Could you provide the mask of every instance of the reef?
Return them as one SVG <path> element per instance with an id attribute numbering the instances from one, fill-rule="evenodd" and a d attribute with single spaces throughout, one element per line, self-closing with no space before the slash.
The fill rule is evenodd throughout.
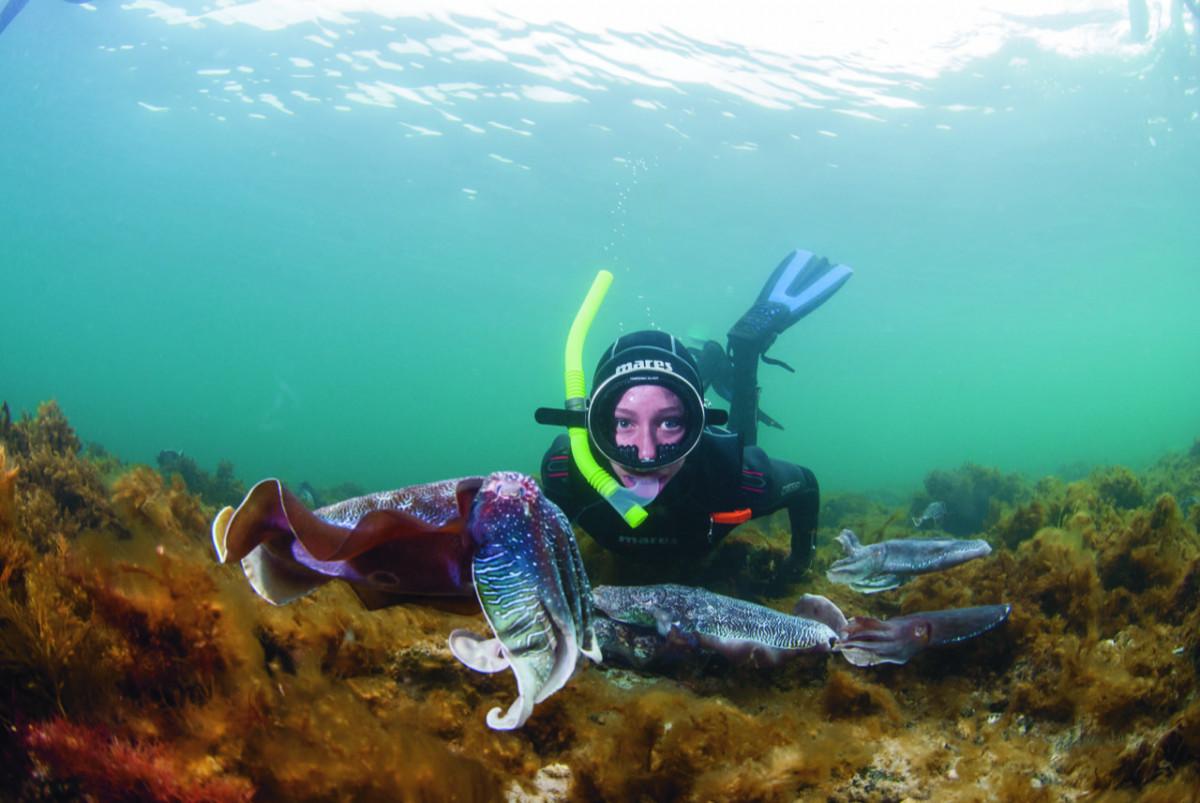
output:
<path id="1" fill-rule="evenodd" d="M 1074 480 L 1015 481 L 993 470 L 971 468 L 949 484 L 973 499 L 972 535 L 990 540 L 994 554 L 868 597 L 826 581 L 824 571 L 841 555 L 832 538 L 842 526 L 854 527 L 868 543 L 906 528 L 903 509 L 866 499 L 841 500 L 823 523 L 815 566 L 796 583 L 763 579 L 787 551 L 786 516 L 737 529 L 712 560 L 653 581 L 684 579 L 787 611 L 804 591 L 826 595 L 848 612 L 884 617 L 1009 601 L 1009 623 L 971 642 L 921 653 L 906 665 L 857 669 L 823 656 L 802 656 L 771 669 L 735 666 L 716 659 L 655 674 L 587 664 L 519 730 L 500 733 L 486 728 L 484 712 L 512 697 L 511 677 L 473 673 L 453 659 L 445 639 L 454 628 L 485 629 L 482 619 L 410 605 L 367 612 L 347 588 L 333 583 L 286 607 L 272 607 L 253 594 L 237 567 L 217 565 L 207 531 L 214 509 L 179 473 L 123 464 L 101 450 L 83 448 L 60 410 L 48 403 L 35 416 L 0 424 L 0 740 L 0 787 L 14 800 L 72 799 L 169 801 L 326 800 L 743 800 L 752 801 L 1197 800 L 1200 780 L 1200 550 L 1194 508 L 1182 509 L 1200 454 L 1169 455 L 1145 473 L 1106 466 Z M 619 572 L 584 538 L 582 549 L 594 582 L 611 582 Z"/>

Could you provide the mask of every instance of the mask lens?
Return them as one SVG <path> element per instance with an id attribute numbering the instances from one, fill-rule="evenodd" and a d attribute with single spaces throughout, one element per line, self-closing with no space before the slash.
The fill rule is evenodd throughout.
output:
<path id="1" fill-rule="evenodd" d="M 703 410 L 688 402 L 688 387 L 677 387 L 668 380 L 656 377 L 656 381 L 632 383 L 608 389 L 609 393 L 600 393 L 589 413 L 589 426 L 595 445 L 612 461 L 632 471 L 652 471 L 676 462 L 689 452 L 697 440 L 699 427 L 692 423 L 698 415 L 702 421 Z"/>

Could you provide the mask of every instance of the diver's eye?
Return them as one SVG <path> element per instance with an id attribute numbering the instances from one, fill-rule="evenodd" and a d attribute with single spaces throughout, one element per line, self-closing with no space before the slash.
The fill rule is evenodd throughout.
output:
<path id="1" fill-rule="evenodd" d="M 616 429 L 619 430 L 628 429 L 633 427 L 633 423 L 631 419 L 618 417 L 615 421 Z"/>
<path id="2" fill-rule="evenodd" d="M 681 418 L 671 417 L 673 418 L 664 419 L 660 425 L 663 429 L 670 431 L 674 431 L 682 429 L 684 427 L 684 423 Z"/>

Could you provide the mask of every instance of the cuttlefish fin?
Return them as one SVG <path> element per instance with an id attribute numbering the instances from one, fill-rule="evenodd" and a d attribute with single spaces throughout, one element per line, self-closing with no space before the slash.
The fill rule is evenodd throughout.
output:
<path id="1" fill-rule="evenodd" d="M 289 558 L 263 545 L 254 549 L 241 560 L 243 571 L 252 588 L 259 596 L 275 605 L 284 605 L 306 595 L 327 582 L 332 578 L 311 570 Z"/>
<path id="2" fill-rule="evenodd" d="M 876 574 L 863 579 L 849 582 L 849 587 L 854 591 L 865 594 L 873 594 L 894 589 L 903 584 L 907 578 L 893 574 Z"/>
<path id="3" fill-rule="evenodd" d="M 410 542 L 410 550 L 417 556 L 433 554 L 426 543 L 431 536 L 438 539 L 458 533 L 466 537 L 462 517 L 456 517 L 438 527 L 401 510 L 379 509 L 367 513 L 351 528 L 331 523 L 313 513 L 277 479 L 272 478 L 256 483 L 237 508 L 225 507 L 214 518 L 211 535 L 217 556 L 221 563 L 239 561 L 254 590 L 263 598 L 275 604 L 285 604 L 312 591 L 332 578 L 300 563 L 293 554 L 294 541 L 298 541 L 303 550 L 320 562 L 349 561 L 385 543 Z M 372 610 L 412 599 L 411 595 L 396 595 L 354 587 L 365 606 Z"/>
<path id="4" fill-rule="evenodd" d="M 219 562 L 226 563 L 239 560 L 246 576 L 252 587 L 259 596 L 276 605 L 283 605 L 307 594 L 330 579 L 287 557 L 262 546 L 264 540 L 274 534 L 284 532 L 280 521 L 286 527 L 286 519 L 281 519 L 282 510 L 273 508 L 271 502 L 277 495 L 272 486 L 278 481 L 270 480 L 258 483 L 247 496 L 237 510 L 228 506 L 219 511 L 212 524 L 212 539 Z M 243 523 L 254 519 L 256 526 L 248 529 Z M 234 536 L 231 550 L 231 530 Z"/>
<path id="5" fill-rule="evenodd" d="M 461 532 L 464 526 L 460 516 L 438 527 L 401 510 L 379 509 L 365 514 L 352 529 L 331 523 L 314 514 L 276 478 L 261 481 L 253 487 L 236 510 L 226 507 L 214 519 L 212 533 L 214 546 L 221 562 L 240 560 L 264 542 L 279 534 L 297 538 L 307 552 L 319 561 L 343 561 L 352 559 L 380 545 L 406 536 Z"/>

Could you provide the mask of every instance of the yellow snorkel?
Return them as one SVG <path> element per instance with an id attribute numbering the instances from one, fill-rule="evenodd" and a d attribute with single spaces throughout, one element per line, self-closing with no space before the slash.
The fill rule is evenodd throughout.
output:
<path id="1" fill-rule="evenodd" d="M 613 274 L 602 269 L 597 275 L 573 322 L 568 335 L 565 352 L 565 374 L 566 410 L 581 413 L 586 412 L 587 402 L 586 382 L 582 364 L 584 343 L 593 320 L 613 280 Z M 568 432 L 573 460 L 590 485 L 618 511 L 630 527 L 636 527 L 646 520 L 648 514 L 635 495 L 597 463 L 591 451 L 586 426 L 568 426 Z"/>

